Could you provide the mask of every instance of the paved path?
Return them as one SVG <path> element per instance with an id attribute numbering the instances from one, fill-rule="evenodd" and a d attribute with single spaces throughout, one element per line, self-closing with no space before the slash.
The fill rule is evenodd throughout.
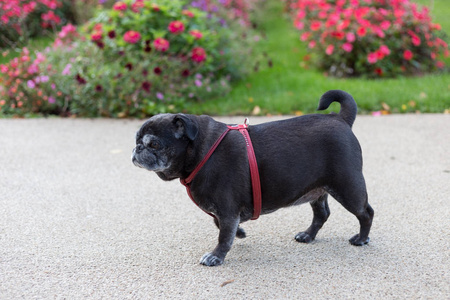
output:
<path id="1" fill-rule="evenodd" d="M 223 266 L 210 268 L 198 264 L 199 258 L 215 245 L 218 233 L 211 219 L 194 205 L 178 182 L 162 182 L 156 175 L 133 166 L 130 159 L 135 133 L 143 121 L 58 119 L 0 120 L 0 299 L 288 299 L 450 299 L 450 115 L 397 115 L 384 117 L 358 116 L 353 128 L 362 145 L 370 203 L 376 211 L 369 246 L 353 247 L 346 241 L 357 232 L 358 224 L 356 218 L 330 199 L 331 216 L 314 243 L 307 245 L 294 242 L 294 235 L 309 225 L 312 215 L 309 205 L 283 209 L 244 225 L 248 235 L 246 239 L 236 241 Z M 218 118 L 225 122 L 241 122 L 243 118 Z M 264 122 L 269 118 L 252 118 L 253 123 Z"/>

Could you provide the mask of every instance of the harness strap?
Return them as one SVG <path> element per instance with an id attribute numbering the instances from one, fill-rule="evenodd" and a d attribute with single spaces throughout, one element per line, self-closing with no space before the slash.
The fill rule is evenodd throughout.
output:
<path id="1" fill-rule="evenodd" d="M 190 184 L 200 170 L 214 152 L 226 135 L 230 130 L 238 130 L 243 136 L 245 140 L 246 144 L 248 159 L 249 163 L 252 186 L 253 198 L 253 207 L 254 205 L 252 220 L 257 220 L 261 212 L 262 204 L 261 202 L 262 198 L 261 190 L 259 173 L 257 163 L 253 146 L 247 129 L 248 127 L 248 119 L 241 125 L 229 126 L 216 141 L 208 152 L 203 159 L 186 179 L 180 179 L 180 181 L 186 188 L 188 194 L 191 199 L 197 206 L 201 208 L 194 199 L 191 193 L 190 188 Z M 211 216 L 216 218 L 216 216 L 202 209 L 204 211 Z"/>

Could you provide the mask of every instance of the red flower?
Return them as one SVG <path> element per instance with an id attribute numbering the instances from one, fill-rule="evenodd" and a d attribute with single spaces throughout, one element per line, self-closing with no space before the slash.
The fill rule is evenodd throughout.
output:
<path id="1" fill-rule="evenodd" d="M 377 68 L 374 70 L 375 74 L 377 74 L 378 76 L 382 76 L 383 74 L 383 70 L 381 68 Z"/>
<path id="2" fill-rule="evenodd" d="M 154 70 L 153 70 L 156 75 L 160 75 L 162 73 L 162 69 L 159 67 L 155 67 Z"/>
<path id="3" fill-rule="evenodd" d="M 203 36 L 203 34 L 198 30 L 192 30 L 188 33 L 192 36 L 196 39 L 197 39 L 197 40 L 202 38 Z"/>
<path id="4" fill-rule="evenodd" d="M 409 50 L 405 50 L 403 54 L 404 59 L 407 60 L 411 60 L 413 57 L 413 53 Z"/>
<path id="5" fill-rule="evenodd" d="M 163 38 L 158 38 L 154 40 L 153 45 L 155 49 L 159 51 L 164 52 L 168 50 L 170 45 L 168 41 Z"/>
<path id="6" fill-rule="evenodd" d="M 184 10 L 183 9 L 182 14 L 191 18 L 195 17 L 194 16 L 194 13 L 188 10 Z"/>
<path id="7" fill-rule="evenodd" d="M 97 31 L 95 32 L 91 35 L 91 40 L 94 41 L 98 41 L 102 40 L 102 32 Z"/>
<path id="8" fill-rule="evenodd" d="M 141 86 L 143 90 L 147 92 L 148 94 L 150 91 L 151 87 L 151 83 L 147 81 L 143 82 Z"/>
<path id="9" fill-rule="evenodd" d="M 169 24 L 168 29 L 171 33 L 178 34 L 183 32 L 185 28 L 183 22 L 179 21 L 173 21 Z"/>
<path id="10" fill-rule="evenodd" d="M 119 2 L 121 1 L 117 2 L 113 5 L 113 9 L 117 11 L 125 11 L 127 8 L 127 4 L 123 2 Z"/>
<path id="11" fill-rule="evenodd" d="M 357 35 L 361 37 L 365 36 L 367 32 L 366 28 L 361 26 L 362 27 L 359 27 L 357 31 Z"/>
<path id="12" fill-rule="evenodd" d="M 319 30 L 322 24 L 320 21 L 312 21 L 310 27 L 310 28 L 312 31 L 316 31 Z"/>
<path id="13" fill-rule="evenodd" d="M 133 44 L 137 43 L 141 38 L 141 36 L 139 32 L 135 31 L 127 31 L 124 35 L 123 40 L 128 43 Z"/>
<path id="14" fill-rule="evenodd" d="M 200 47 L 196 47 L 192 49 L 191 55 L 191 59 L 195 62 L 199 63 L 205 60 L 206 58 L 206 53 L 204 49 Z"/>

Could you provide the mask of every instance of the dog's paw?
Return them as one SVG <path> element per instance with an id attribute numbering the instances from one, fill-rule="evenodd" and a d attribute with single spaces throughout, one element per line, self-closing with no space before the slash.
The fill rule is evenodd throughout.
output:
<path id="1" fill-rule="evenodd" d="M 236 233 L 236 237 L 241 239 L 246 237 L 246 233 L 245 230 L 240 227 L 239 226 Z"/>
<path id="2" fill-rule="evenodd" d="M 349 240 L 350 243 L 355 246 L 363 246 L 365 244 L 369 243 L 370 239 L 368 236 L 366 239 L 361 239 L 359 235 L 360 234 L 357 234 L 350 239 Z"/>
<path id="3" fill-rule="evenodd" d="M 200 264 L 207 266 L 217 266 L 223 264 L 223 259 L 220 258 L 216 256 L 211 253 L 206 253 L 200 260 Z"/>
<path id="4" fill-rule="evenodd" d="M 300 232 L 295 236 L 295 240 L 298 242 L 303 243 L 309 243 L 313 241 L 313 238 L 306 232 Z"/>

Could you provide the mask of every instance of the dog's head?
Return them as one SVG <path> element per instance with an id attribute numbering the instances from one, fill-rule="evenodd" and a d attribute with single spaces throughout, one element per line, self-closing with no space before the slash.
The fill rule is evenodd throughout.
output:
<path id="1" fill-rule="evenodd" d="M 153 117 L 144 123 L 136 135 L 136 146 L 133 151 L 132 156 L 132 162 L 137 166 L 157 173 L 159 177 L 165 180 L 171 180 L 180 177 L 181 173 L 183 169 L 188 145 L 198 136 L 198 125 L 195 119 L 191 116 L 180 114 L 161 114 Z"/>

